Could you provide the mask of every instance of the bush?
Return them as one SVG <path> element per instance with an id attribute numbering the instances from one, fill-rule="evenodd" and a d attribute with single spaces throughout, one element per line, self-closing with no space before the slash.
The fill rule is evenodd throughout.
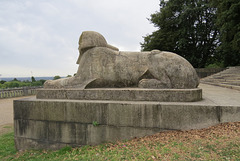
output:
<path id="1" fill-rule="evenodd" d="M 0 84 L 3 84 L 7 81 L 2 80 L 1 79 Z"/>
<path id="2" fill-rule="evenodd" d="M 6 87 L 6 85 L 2 84 L 0 84 L 0 89 L 5 89 Z"/>
<path id="3" fill-rule="evenodd" d="M 206 68 L 223 68 L 224 66 L 224 64 L 222 63 L 212 63 L 214 64 L 210 64 L 206 66 L 204 67 Z"/>

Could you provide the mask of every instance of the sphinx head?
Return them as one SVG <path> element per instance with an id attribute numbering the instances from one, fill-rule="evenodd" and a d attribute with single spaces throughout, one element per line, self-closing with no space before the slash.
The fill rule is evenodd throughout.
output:
<path id="1" fill-rule="evenodd" d="M 118 52 L 118 48 L 115 47 L 108 44 L 104 37 L 99 33 L 94 31 L 83 31 L 79 39 L 79 46 L 78 51 L 79 49 L 79 56 L 77 62 L 77 64 L 79 64 L 81 57 L 84 53 L 85 52 L 90 49 L 96 47 L 105 47 L 110 48 L 114 50 L 117 50 Z"/>

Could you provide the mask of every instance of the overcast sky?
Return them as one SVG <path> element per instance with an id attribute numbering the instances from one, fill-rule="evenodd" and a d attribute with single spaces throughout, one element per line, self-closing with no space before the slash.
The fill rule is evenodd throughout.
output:
<path id="1" fill-rule="evenodd" d="M 144 42 L 142 36 L 146 36 L 146 34 L 150 34 L 156 29 L 147 19 L 152 14 L 159 10 L 159 0 L 0 0 L 0 77 L 11 77 L 50 76 L 60 75 L 61 76 L 73 75 L 77 70 L 78 66 L 76 63 L 78 56 L 78 40 L 82 31 L 96 31 L 102 34 L 106 39 L 108 43 L 113 45 L 124 51 L 140 51 L 140 42 Z"/>

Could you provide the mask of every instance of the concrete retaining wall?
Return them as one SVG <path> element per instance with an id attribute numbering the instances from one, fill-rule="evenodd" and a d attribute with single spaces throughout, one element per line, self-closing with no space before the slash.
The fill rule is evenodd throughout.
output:
<path id="1" fill-rule="evenodd" d="M 172 130 L 195 129 L 203 128 L 223 122 L 229 122 L 240 121 L 240 107 L 232 106 L 208 106 L 188 104 L 165 104 L 157 102 L 143 102 L 103 101 L 64 100 L 27 99 L 14 101 L 14 116 L 15 138 L 15 142 L 17 150 L 32 149 L 58 149 L 67 145 L 71 146 L 92 145 L 110 141 L 122 140 L 149 135 L 165 130 Z"/>
<path id="2" fill-rule="evenodd" d="M 195 68 L 196 71 L 199 77 L 199 78 L 203 78 L 217 73 L 222 71 L 226 69 L 227 68 Z"/>

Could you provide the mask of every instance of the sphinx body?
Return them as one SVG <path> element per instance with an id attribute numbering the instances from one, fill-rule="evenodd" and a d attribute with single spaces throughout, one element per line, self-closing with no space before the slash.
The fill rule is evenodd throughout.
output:
<path id="1" fill-rule="evenodd" d="M 82 89 L 89 88 L 112 88 L 135 87 L 141 88 L 176 89 L 186 89 L 195 88 L 199 85 L 199 80 L 195 70 L 189 62 L 180 56 L 170 52 L 155 50 L 147 52 L 125 52 L 119 51 L 116 47 L 109 45 L 101 34 L 93 31 L 84 31 L 80 37 L 79 42 L 79 52 L 80 54 L 77 63 L 79 66 L 77 73 L 74 77 L 67 78 L 56 80 L 46 81 L 43 88 L 78 88 Z"/>

